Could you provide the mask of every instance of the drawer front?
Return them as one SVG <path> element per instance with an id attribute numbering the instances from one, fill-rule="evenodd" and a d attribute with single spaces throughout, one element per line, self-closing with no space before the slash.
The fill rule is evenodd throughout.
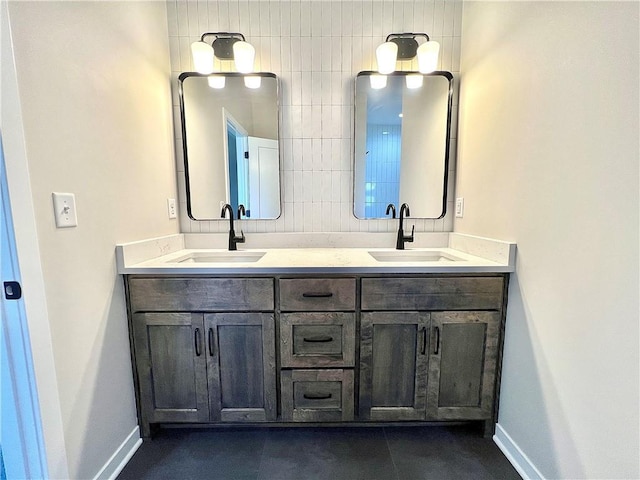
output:
<path id="1" fill-rule="evenodd" d="M 349 369 L 339 370 L 283 370 L 281 374 L 282 398 L 282 415 L 283 421 L 300 422 L 324 422 L 347 421 L 354 420 L 354 401 L 353 370 Z"/>
<path id="2" fill-rule="evenodd" d="M 355 363 L 355 313 L 343 313 L 327 312 L 325 313 L 283 313 L 280 317 L 280 325 L 281 363 L 283 367 L 311 368 L 328 367 L 353 367 Z"/>
<path id="3" fill-rule="evenodd" d="M 163 311 L 274 311 L 274 280 L 270 278 L 133 278 L 129 278 L 129 292 L 132 311 L 144 311 L 148 312 Z"/>
<path id="4" fill-rule="evenodd" d="M 279 283 L 280 289 L 280 307 L 282 311 L 355 311 L 356 283 L 355 278 L 341 278 L 337 279 L 323 278 L 321 279 L 281 279 Z"/>
<path id="5" fill-rule="evenodd" d="M 433 278 L 362 278 L 362 298 L 361 302 L 362 310 L 498 310 L 502 308 L 503 300 L 503 277 L 438 277 Z"/>

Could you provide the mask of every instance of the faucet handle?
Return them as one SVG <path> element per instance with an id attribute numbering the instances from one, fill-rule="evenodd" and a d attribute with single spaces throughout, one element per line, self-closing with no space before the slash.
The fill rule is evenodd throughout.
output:
<path id="1" fill-rule="evenodd" d="M 411 234 L 410 236 L 405 237 L 405 241 L 409 242 L 413 242 L 414 240 L 414 235 L 415 225 L 412 225 L 412 229 Z"/>
<path id="2" fill-rule="evenodd" d="M 240 237 L 236 237 L 236 242 L 239 243 L 245 243 L 246 238 L 245 237 L 243 230 L 241 230 L 241 232 Z"/>

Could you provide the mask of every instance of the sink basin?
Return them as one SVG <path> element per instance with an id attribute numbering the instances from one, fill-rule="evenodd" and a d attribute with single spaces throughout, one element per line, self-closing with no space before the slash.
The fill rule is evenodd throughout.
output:
<path id="1" fill-rule="evenodd" d="M 400 250 L 393 251 L 369 251 L 368 253 L 376 260 L 380 262 L 452 262 L 463 261 L 463 260 L 444 252 L 438 251 L 422 251 Z"/>
<path id="2" fill-rule="evenodd" d="M 185 256 L 172 260 L 171 263 L 251 263 L 260 260 L 265 254 L 265 252 L 232 251 L 231 251 L 226 251 L 222 252 L 192 252 Z"/>

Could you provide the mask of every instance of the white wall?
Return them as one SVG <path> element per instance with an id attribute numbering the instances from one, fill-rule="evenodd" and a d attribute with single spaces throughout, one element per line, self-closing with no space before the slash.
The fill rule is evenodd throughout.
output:
<path id="1" fill-rule="evenodd" d="M 455 221 L 455 231 L 516 241 L 518 245 L 517 270 L 510 287 L 499 423 L 531 462 L 529 468 L 547 478 L 639 478 L 639 274 L 639 3 L 635 2 L 470 2 L 464 4 L 462 42 L 459 143 L 456 195 L 465 197 L 465 217 Z"/>
<path id="2" fill-rule="evenodd" d="M 114 253 L 116 243 L 178 232 L 177 221 L 167 219 L 166 198 L 176 196 L 166 12 L 164 2 L 18 2 L 9 3 L 26 150 L 50 326 L 69 473 L 71 478 L 93 478 L 137 426 L 122 279 L 116 273 Z M 71 229 L 55 229 L 51 196 L 52 191 L 73 192 L 76 196 L 79 226 Z M 49 399 L 41 392 L 41 403 L 46 404 Z"/>
<path id="3" fill-rule="evenodd" d="M 425 32 L 441 43 L 440 70 L 459 71 L 461 1 L 425 0 L 356 0 L 350 1 L 302 0 L 263 1 L 255 0 L 205 1 L 169 0 L 167 4 L 171 54 L 171 68 L 175 78 L 181 71 L 192 71 L 189 48 L 190 43 L 199 39 L 202 32 L 239 31 L 256 47 L 256 69 L 276 73 L 281 81 L 281 128 L 280 133 L 283 163 L 283 214 L 277 221 L 244 221 L 242 227 L 245 232 L 394 231 L 398 223 L 391 220 L 357 220 L 353 214 L 352 184 L 354 83 L 357 72 L 375 69 L 375 49 L 390 33 L 409 32 Z M 182 153 L 180 147 L 177 153 L 178 161 L 182 232 L 223 232 L 229 227 L 225 221 L 193 222 L 186 216 Z M 452 231 L 454 218 L 450 214 L 442 220 L 415 220 L 416 231 Z M 178 95 L 174 89 L 175 116 L 179 120 Z M 404 65 L 404 69 L 417 70 L 415 62 Z M 449 201 L 449 212 L 454 204 Z"/>

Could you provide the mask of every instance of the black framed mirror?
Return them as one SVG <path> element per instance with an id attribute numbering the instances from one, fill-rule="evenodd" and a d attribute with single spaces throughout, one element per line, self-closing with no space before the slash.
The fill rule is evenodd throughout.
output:
<path id="1" fill-rule="evenodd" d="M 188 216 L 194 220 L 220 220 L 222 204 L 229 203 L 235 212 L 240 205 L 244 205 L 247 219 L 275 219 L 281 215 L 280 158 L 278 139 L 278 80 L 274 73 L 241 74 L 237 73 L 223 73 L 207 75 L 187 72 L 179 75 L 179 85 Z"/>
<path id="2" fill-rule="evenodd" d="M 446 213 L 448 172 L 453 90 L 453 77 L 450 72 L 438 71 L 427 74 L 412 72 L 397 72 L 387 75 L 381 75 L 376 72 L 367 71 L 357 74 L 355 90 L 354 173 L 354 215 L 361 219 L 389 218 L 386 214 L 387 204 L 392 203 L 399 207 L 403 202 L 410 205 L 412 217 L 432 219 L 442 218 Z"/>

